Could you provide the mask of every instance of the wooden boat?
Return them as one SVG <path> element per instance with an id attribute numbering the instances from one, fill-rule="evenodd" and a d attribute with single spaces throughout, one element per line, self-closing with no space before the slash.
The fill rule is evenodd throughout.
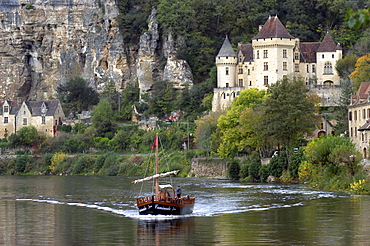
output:
<path id="1" fill-rule="evenodd" d="M 163 185 L 159 185 L 159 177 L 166 177 L 170 175 L 177 174 L 179 170 L 159 174 L 158 167 L 158 135 L 157 133 L 152 149 L 155 147 L 156 158 L 155 159 L 155 168 L 156 174 L 145 178 L 133 181 L 132 183 L 137 183 L 150 180 L 155 178 L 155 194 L 149 196 L 137 198 L 137 206 L 139 210 L 139 215 L 180 215 L 189 214 L 193 212 L 195 201 L 195 197 L 187 196 L 183 196 L 179 198 L 176 195 L 174 188 L 170 184 Z"/>

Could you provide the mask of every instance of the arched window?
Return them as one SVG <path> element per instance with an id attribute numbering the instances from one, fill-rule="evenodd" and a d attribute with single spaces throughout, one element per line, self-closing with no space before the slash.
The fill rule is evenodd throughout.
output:
<path id="1" fill-rule="evenodd" d="M 324 67 L 324 74 L 332 74 L 333 72 L 333 70 L 331 62 L 325 62 Z"/>

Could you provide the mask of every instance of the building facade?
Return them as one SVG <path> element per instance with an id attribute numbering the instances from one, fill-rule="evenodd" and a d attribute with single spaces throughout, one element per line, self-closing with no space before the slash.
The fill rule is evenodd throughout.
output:
<path id="1" fill-rule="evenodd" d="M 212 107 L 212 111 L 224 110 L 228 107 L 235 97 L 240 94 L 240 91 L 250 88 L 266 89 L 267 85 L 272 84 L 286 77 L 299 77 L 305 80 L 308 87 L 310 87 L 322 98 L 323 106 L 331 106 L 340 94 L 340 79 L 335 69 L 336 61 L 342 58 L 342 50 L 339 44 L 335 44 L 328 32 L 321 42 L 302 42 L 290 34 L 277 17 L 270 17 L 260 29 L 257 35 L 253 38 L 251 44 L 238 44 L 237 52 L 234 51 L 227 36 L 216 58 L 217 74 L 217 88 L 214 89 L 214 95 Z M 330 93 L 324 89 L 331 89 Z"/>
<path id="2" fill-rule="evenodd" d="M 357 149 L 363 156 L 363 158 L 367 158 L 367 152 L 369 147 L 370 133 L 370 82 L 362 82 L 356 94 L 351 97 L 351 103 L 348 107 L 349 132 L 349 137 L 351 138 Z"/>
<path id="3" fill-rule="evenodd" d="M 62 125 L 62 123 L 65 118 L 65 116 L 59 100 L 46 100 L 44 101 L 28 101 L 22 103 L 18 101 L 5 101 L 0 103 L 0 116 L 2 119 L 0 122 L 0 138 L 7 138 L 10 134 L 15 133 L 25 126 L 35 126 L 37 130 L 40 134 L 45 135 L 50 137 L 54 137 L 57 129 L 57 125 Z"/>

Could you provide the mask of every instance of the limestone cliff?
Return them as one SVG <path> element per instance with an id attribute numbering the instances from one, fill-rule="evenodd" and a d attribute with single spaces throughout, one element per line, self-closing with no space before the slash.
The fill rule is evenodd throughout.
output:
<path id="1" fill-rule="evenodd" d="M 174 83 L 176 88 L 182 88 L 185 82 L 192 84 L 192 75 L 186 62 L 176 58 L 176 47 L 171 44 L 170 35 L 166 38 L 161 38 L 156 17 L 156 13 L 154 9 L 149 19 L 148 31 L 141 36 L 138 50 L 128 48 L 123 42 L 121 35 L 115 21 L 115 17 L 119 14 L 114 0 L 36 0 L 32 1 L 20 0 L 2 0 L 0 4 L 0 95 L 1 99 L 12 99 L 19 97 L 31 100 L 38 100 L 55 96 L 57 86 L 76 76 L 82 77 L 94 88 L 100 92 L 108 81 L 113 80 L 116 84 L 117 89 L 121 89 L 128 83 L 138 82 L 144 92 L 158 79 L 167 79 Z M 161 61 L 164 56 L 166 60 L 165 65 Z M 165 40 L 166 44 L 162 44 L 160 40 Z"/>

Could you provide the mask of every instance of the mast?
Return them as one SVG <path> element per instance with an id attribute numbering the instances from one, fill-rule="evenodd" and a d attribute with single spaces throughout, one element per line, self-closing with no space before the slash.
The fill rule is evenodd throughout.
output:
<path id="1" fill-rule="evenodd" d="M 155 143 L 156 147 L 155 154 L 156 158 L 155 159 L 155 165 L 156 165 L 155 169 L 156 175 L 159 174 L 159 168 L 158 159 L 159 161 L 158 152 L 158 133 L 156 133 Z M 159 200 L 159 177 L 156 177 L 155 180 L 155 195 L 157 200 Z"/>

